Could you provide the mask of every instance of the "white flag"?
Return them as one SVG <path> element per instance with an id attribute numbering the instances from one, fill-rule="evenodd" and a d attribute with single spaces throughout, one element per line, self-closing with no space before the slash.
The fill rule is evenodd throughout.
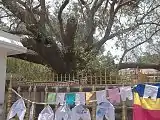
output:
<path id="1" fill-rule="evenodd" d="M 23 120 L 25 115 L 26 109 L 25 104 L 23 100 L 24 99 L 20 99 L 16 101 L 12 106 L 8 114 L 7 119 L 8 120 L 9 120 L 15 116 L 16 116 L 16 113 L 17 115 L 19 119 L 19 120 Z"/>
<path id="2" fill-rule="evenodd" d="M 151 97 L 151 99 L 156 100 L 158 91 L 158 86 L 146 85 L 145 84 L 144 94 L 143 98 L 146 98 Z"/>
<path id="3" fill-rule="evenodd" d="M 54 113 L 51 107 L 49 105 L 45 107 L 41 112 L 38 117 L 38 120 L 54 120 Z"/>
<path id="4" fill-rule="evenodd" d="M 30 109 L 30 111 L 29 120 L 33 120 L 34 107 L 34 103 L 32 103 L 32 105 Z"/>
<path id="5" fill-rule="evenodd" d="M 66 104 L 61 106 L 56 110 L 55 115 L 55 120 L 70 120 L 71 118 L 71 111 L 68 105 L 67 106 Z"/>
<path id="6" fill-rule="evenodd" d="M 108 101 L 106 95 L 107 97 L 106 92 L 106 90 L 102 90 L 100 91 L 96 91 L 96 97 L 98 105 L 99 103 Z"/>
<path id="7" fill-rule="evenodd" d="M 75 104 L 77 105 L 81 105 L 79 104 L 85 105 L 85 93 L 83 92 L 78 92 L 76 93 Z"/>
<path id="8" fill-rule="evenodd" d="M 65 93 L 57 93 L 56 100 L 56 101 L 57 106 L 60 102 L 60 105 L 64 105 L 65 101 Z"/>

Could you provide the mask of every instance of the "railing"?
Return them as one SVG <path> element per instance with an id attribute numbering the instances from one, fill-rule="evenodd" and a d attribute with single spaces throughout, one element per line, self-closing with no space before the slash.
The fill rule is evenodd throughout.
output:
<path id="1" fill-rule="evenodd" d="M 12 77 L 8 77 L 10 76 L 9 74 L 7 78 L 10 81 L 7 86 L 9 86 L 8 89 L 7 109 L 7 113 L 8 112 L 11 106 L 11 105 L 17 98 L 11 89 L 18 90 L 16 91 L 24 97 L 32 101 L 40 102 L 46 102 L 48 92 L 77 92 L 81 91 L 86 92 L 101 90 L 104 90 L 106 86 L 116 86 L 129 85 L 133 84 L 132 83 L 130 78 L 129 80 L 127 76 L 122 77 L 122 76 L 110 74 L 108 76 L 106 71 L 105 71 L 94 74 L 92 73 L 68 74 L 62 75 L 52 74 L 53 79 L 48 79 L 41 81 L 32 81 L 34 82 L 25 79 L 21 76 L 16 77 L 16 75 L 12 75 Z M 116 111 L 122 111 L 122 114 L 123 118 L 121 117 L 124 120 L 126 120 L 127 115 L 126 106 L 128 110 L 130 108 L 132 107 L 127 107 L 125 103 L 120 104 L 116 106 Z M 94 102 L 87 106 L 91 109 L 92 120 L 95 120 L 96 106 L 96 102 Z M 30 103 L 26 103 L 27 105 L 27 109 L 26 120 L 28 120 L 31 105 Z M 38 104 L 34 109 L 34 113 L 38 113 L 36 107 L 40 107 Z M 37 118 L 37 114 L 34 114 L 34 117 Z M 40 99 L 40 97 L 42 98 L 44 99 Z"/>
<path id="2" fill-rule="evenodd" d="M 87 86 L 89 87 L 80 85 L 78 86 L 64 86 L 66 87 L 58 86 L 40 86 L 36 85 L 38 86 L 28 86 L 24 88 L 23 86 L 21 87 L 20 85 L 17 89 L 17 90 L 14 88 L 19 94 L 25 98 L 26 98 L 34 102 L 47 102 L 47 98 L 48 92 L 82 92 L 80 91 L 87 92 L 100 90 L 104 90 L 105 89 L 105 85 L 101 86 L 97 85 Z M 13 93 L 11 89 L 13 89 L 12 85 L 11 84 L 13 83 L 10 83 L 8 91 L 7 109 L 7 113 L 8 113 L 10 108 L 11 108 L 11 104 L 18 99 L 16 95 Z M 121 110 L 124 116 L 125 114 L 125 118 L 122 119 L 125 120 L 126 120 L 127 114 L 126 107 L 128 110 L 131 109 L 131 106 L 128 106 L 128 107 L 124 104 L 122 103 L 114 107 L 116 107 L 116 113 L 118 110 L 118 114 Z M 89 103 L 88 107 L 91 110 L 92 120 L 95 120 L 96 106 L 96 102 L 94 102 L 90 104 Z M 38 116 L 37 109 L 38 111 L 40 110 L 40 106 L 38 105 L 36 105 L 34 109 L 34 117 L 36 120 Z M 28 102 L 26 103 L 27 105 L 26 120 L 28 120 L 30 108 L 31 107 L 31 103 Z M 95 97 L 94 99 L 96 99 Z M 36 110 L 36 106 L 37 108 Z"/>
<path id="3" fill-rule="evenodd" d="M 22 76 L 12 75 L 8 74 L 7 77 L 8 81 L 9 81 L 7 85 L 8 91 L 8 95 L 6 100 L 6 104 L 7 114 L 13 102 L 14 101 L 18 99 L 12 91 L 12 89 L 17 90 L 18 93 L 24 97 L 32 101 L 41 102 L 46 102 L 47 98 L 48 92 L 77 92 L 81 91 L 86 92 L 101 90 L 105 89 L 106 86 L 112 86 L 133 85 L 138 83 L 147 82 L 154 82 L 158 81 L 159 76 L 157 76 L 156 80 L 152 79 L 153 81 L 150 81 L 151 79 L 146 79 L 151 77 L 149 75 L 145 75 L 145 77 L 144 77 L 146 81 L 142 80 L 141 74 L 121 74 L 117 72 L 108 73 L 105 69 L 104 71 L 100 71 L 95 73 L 88 72 L 84 72 L 73 74 L 58 74 L 52 73 L 51 76 L 46 76 L 46 79 L 42 80 L 42 79 L 34 81 L 29 80 Z M 116 112 L 120 111 L 122 112 L 120 120 L 127 120 L 127 117 L 128 116 L 132 116 L 126 111 L 128 110 L 132 110 L 131 104 L 127 106 L 125 102 L 122 102 L 122 103 L 116 106 Z M 96 105 L 95 101 L 88 106 L 91 110 L 92 120 L 95 120 Z M 27 105 L 27 109 L 26 120 L 28 120 L 31 105 L 28 101 Z M 37 118 L 37 111 L 40 106 L 36 105 L 34 109 L 34 118 Z M 134 80 L 137 80 L 135 84 L 135 81 Z M 129 120 L 131 120 L 131 118 L 128 119 Z"/>

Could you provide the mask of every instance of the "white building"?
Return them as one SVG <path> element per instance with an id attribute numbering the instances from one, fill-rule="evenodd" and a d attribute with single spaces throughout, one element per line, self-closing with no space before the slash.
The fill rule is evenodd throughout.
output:
<path id="1" fill-rule="evenodd" d="M 10 55 L 25 53 L 27 50 L 27 48 L 23 47 L 22 43 L 20 41 L 20 37 L 4 32 L 0 30 L 0 114 L 1 112 L 0 116 L 0 120 L 4 119 L 3 118 L 2 116 L 3 106 L 5 95 L 5 89 L 6 73 L 6 64 L 7 56 Z"/>

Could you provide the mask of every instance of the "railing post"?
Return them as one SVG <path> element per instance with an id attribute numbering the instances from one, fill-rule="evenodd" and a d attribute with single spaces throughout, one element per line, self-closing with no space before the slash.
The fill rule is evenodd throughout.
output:
<path id="1" fill-rule="evenodd" d="M 36 99 L 36 95 L 37 87 L 35 85 L 33 91 L 34 91 L 33 96 L 33 100 L 35 103 Z M 36 104 L 34 103 L 33 118 L 35 118 L 35 117 L 36 111 L 35 113 L 36 108 Z"/>
<path id="2" fill-rule="evenodd" d="M 26 116 L 26 120 L 29 120 L 30 112 L 30 106 L 31 104 L 28 100 L 27 105 L 27 109 Z M 32 87 L 30 86 L 28 90 L 28 99 L 31 100 L 31 95 Z"/>
<path id="3" fill-rule="evenodd" d="M 70 86 L 67 86 L 67 92 L 70 92 Z"/>
<path id="4" fill-rule="evenodd" d="M 96 96 L 93 97 L 92 110 L 92 120 L 97 120 L 95 119 L 96 117 L 95 118 L 96 113 L 96 102 L 93 100 L 96 100 Z M 92 87 L 92 91 L 95 91 L 96 90 L 94 84 Z"/>
<path id="5" fill-rule="evenodd" d="M 127 120 L 126 117 L 127 113 L 125 101 L 123 101 L 122 104 L 122 120 Z"/>
<path id="6" fill-rule="evenodd" d="M 107 78 L 106 71 L 106 67 L 105 69 L 104 78 L 105 76 L 104 80 L 105 78 L 105 84 L 107 84 L 107 80 L 106 76 Z"/>
<path id="7" fill-rule="evenodd" d="M 47 99 L 48 91 L 48 87 L 46 85 L 45 90 L 45 103 L 46 103 L 47 103 Z M 45 107 L 46 105 L 48 104 L 45 104 Z"/>
<path id="8" fill-rule="evenodd" d="M 56 94 L 58 93 L 59 89 L 58 85 L 55 90 Z M 55 104 L 55 108 L 57 111 L 58 106 L 59 105 Z"/>
<path id="9" fill-rule="evenodd" d="M 8 93 L 8 98 L 7 102 L 8 100 L 7 105 L 7 115 L 9 112 L 11 107 L 12 99 L 12 79 L 11 79 L 9 84 Z"/>
<path id="10" fill-rule="evenodd" d="M 126 105 L 126 101 L 122 101 L 122 120 L 127 120 L 126 116 L 127 114 Z M 125 80 L 123 80 L 123 86 L 126 84 L 127 78 L 125 74 Z"/>
<path id="11" fill-rule="evenodd" d="M 103 82 L 102 81 L 102 73 L 100 69 L 100 75 L 99 76 L 100 80 L 99 78 L 100 82 L 100 86 Z"/>

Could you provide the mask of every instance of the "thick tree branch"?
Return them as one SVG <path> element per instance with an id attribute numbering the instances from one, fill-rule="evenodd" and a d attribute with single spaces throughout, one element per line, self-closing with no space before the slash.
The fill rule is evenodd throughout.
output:
<path id="1" fill-rule="evenodd" d="M 106 0 L 105 7 L 104 6 L 103 14 L 104 14 L 108 6 L 109 0 Z"/>
<path id="2" fill-rule="evenodd" d="M 94 47 L 96 47 L 97 50 L 99 50 L 104 43 L 108 40 L 116 36 L 117 35 L 125 33 L 136 28 L 140 25 L 142 25 L 145 23 L 142 23 L 142 20 L 149 14 L 154 10 L 160 6 L 160 5 L 158 5 L 150 10 L 145 14 L 141 17 L 140 21 L 141 22 L 136 24 L 136 25 L 130 27 L 123 30 L 121 30 L 117 32 L 110 35 L 111 29 L 113 24 L 114 18 L 115 15 L 122 6 L 126 5 L 130 2 L 134 3 L 133 1 L 129 0 L 125 2 L 122 2 L 122 0 L 120 0 L 119 4 L 114 11 L 114 7 L 112 7 L 116 4 L 113 2 L 112 1 L 110 12 L 110 16 L 107 28 L 106 29 L 104 37 L 99 41 L 97 43 L 93 44 L 94 45 L 90 48 L 87 48 L 87 51 Z"/>
<path id="3" fill-rule="evenodd" d="M 95 14 L 95 13 L 105 0 L 95 0 L 91 9 L 92 16 L 96 15 Z"/>
<path id="4" fill-rule="evenodd" d="M 4 31 L 12 34 L 21 35 L 33 35 L 33 34 L 27 31 L 15 31 L 9 30 L 11 31 Z"/>
<path id="5" fill-rule="evenodd" d="M 25 10 L 16 3 L 16 1 L 12 0 L 2 0 L 2 4 L 8 9 L 17 17 L 22 21 L 25 22 Z"/>
<path id="6" fill-rule="evenodd" d="M 145 38 L 147 39 L 139 43 L 134 46 L 132 46 L 132 47 L 125 50 L 124 51 L 124 52 L 121 58 L 120 59 L 119 64 L 121 64 L 126 54 L 130 51 L 145 43 L 151 40 L 154 35 L 157 34 L 158 31 L 159 33 L 160 29 L 156 30 L 149 38 Z"/>
<path id="7" fill-rule="evenodd" d="M 80 1 L 82 5 L 86 5 L 87 4 L 84 0 L 80 0 Z"/>
<path id="8" fill-rule="evenodd" d="M 110 12 L 110 16 L 107 26 L 107 28 L 106 28 L 104 37 L 99 41 L 97 43 L 96 48 L 98 51 L 101 47 L 106 41 L 106 38 L 107 40 L 109 36 L 111 31 L 112 26 L 114 22 L 115 13 L 114 9 L 116 2 L 115 0 L 114 0 L 111 5 L 110 11 L 109 14 Z"/>
<path id="9" fill-rule="evenodd" d="M 24 2 L 20 0 L 17 0 L 19 4 L 23 5 L 26 9 L 27 10 L 26 14 L 27 14 L 27 17 L 31 18 L 28 20 L 26 20 L 26 23 L 30 23 L 30 19 L 32 21 L 31 24 L 34 20 L 35 22 L 33 23 L 36 23 L 36 19 L 34 15 L 32 10 L 31 9 L 27 4 L 27 2 Z M 27 13 L 28 11 L 29 13 L 28 15 Z M 46 0 L 44 0 L 44 1 L 45 1 Z"/>
<path id="10" fill-rule="evenodd" d="M 160 7 L 160 5 L 158 5 L 156 6 L 150 10 L 147 11 L 146 14 L 143 15 L 139 21 L 143 21 L 144 18 L 151 13 L 156 9 L 159 7 Z"/>
<path id="11" fill-rule="evenodd" d="M 46 17 L 46 13 L 45 0 L 40 0 L 41 11 L 40 18 L 40 24 L 42 29 L 45 30 L 45 25 Z"/>
<path id="12" fill-rule="evenodd" d="M 27 13 L 25 9 L 24 9 L 14 0 L 2 0 L 2 2 L 3 6 L 4 6 L 18 18 L 23 22 L 25 23 L 28 22 L 31 24 L 36 24 L 37 22 L 33 14 L 34 13 L 28 14 L 25 13 Z M 27 5 L 23 3 L 23 2 L 19 0 L 17 1 L 24 5 L 29 12 L 30 12 L 30 10 Z M 26 20 L 26 18 L 28 19 L 30 20 Z M 27 15 L 27 17 L 25 16 Z"/>
<path id="13" fill-rule="evenodd" d="M 33 53 L 32 51 L 32 54 L 30 50 L 28 50 L 27 53 L 14 55 L 8 56 L 11 57 L 12 57 L 24 60 L 35 63 L 45 65 L 48 63 L 44 62 L 43 58 L 36 53 L 35 52 Z"/>
<path id="14" fill-rule="evenodd" d="M 32 39 L 33 38 L 28 39 L 26 38 L 21 41 L 24 46 L 34 51 L 36 51 L 36 52 L 41 58 L 38 59 L 44 58 L 42 59 L 45 64 L 48 65 L 59 73 L 62 73 L 67 70 L 67 66 L 65 65 L 65 61 L 63 60 L 63 56 L 56 44 L 52 44 L 50 47 L 46 46 L 42 43 L 39 43 L 35 42 L 34 38 Z M 40 63 L 38 60 L 37 62 L 31 57 L 34 55 L 27 55 L 27 56 L 24 54 L 22 55 L 18 55 L 17 58 L 19 57 L 20 59 L 24 59 L 24 57 L 28 57 L 28 59 L 31 59 L 30 63 L 31 62 Z"/>
<path id="15" fill-rule="evenodd" d="M 136 45 L 128 49 L 128 51 L 132 51 L 130 50 L 134 49 L 139 46 L 145 43 L 146 42 L 147 42 L 152 39 L 152 37 L 160 31 L 160 29 L 157 30 L 148 38 L 144 41 L 143 41 Z"/>
<path id="16" fill-rule="evenodd" d="M 109 35 L 108 39 L 106 39 L 106 41 L 115 37 L 116 36 L 123 34 L 135 29 L 140 25 L 142 24 L 137 24 L 132 26 L 131 26 L 122 30 L 120 30 L 116 32 Z"/>
<path id="17" fill-rule="evenodd" d="M 122 55 L 119 61 L 119 66 L 121 64 L 124 58 L 127 53 L 127 50 L 125 50 Z"/>
<path id="18" fill-rule="evenodd" d="M 127 28 L 120 30 L 119 30 L 116 32 L 109 35 L 106 39 L 102 38 L 101 40 L 105 39 L 104 40 L 104 41 L 111 40 L 113 38 L 122 34 L 124 34 L 132 30 L 134 30 L 138 27 L 142 25 L 151 24 L 155 25 L 160 26 L 160 24 L 159 23 L 149 22 L 142 23 L 144 22 L 140 23 L 138 23 Z M 96 49 L 99 42 L 96 43 L 91 46 L 91 47 L 86 49 L 86 51 L 90 51 L 91 49 L 95 47 Z"/>
<path id="19" fill-rule="evenodd" d="M 142 25 L 147 25 L 145 24 L 152 25 L 150 24 L 160 26 L 160 24 L 159 23 L 149 22 L 142 23 L 144 22 L 140 23 L 138 23 L 125 29 L 121 30 L 118 31 L 112 34 L 110 34 L 110 37 L 109 35 L 108 40 L 114 38 L 114 37 L 128 32 L 132 30 L 134 30 L 138 27 Z"/>
<path id="20" fill-rule="evenodd" d="M 96 7 L 98 0 L 94 0 L 93 4 L 91 8 L 91 10 L 95 9 L 93 8 Z"/>
<path id="21" fill-rule="evenodd" d="M 65 8 L 69 2 L 69 0 L 65 0 L 61 7 L 60 8 L 59 12 L 58 13 L 58 18 L 60 27 L 60 31 L 62 39 L 63 41 L 65 39 L 64 26 L 63 26 L 62 13 Z"/>
<path id="22" fill-rule="evenodd" d="M 71 17 L 67 20 L 66 31 L 65 29 L 66 33 L 65 31 L 66 36 L 64 40 L 65 51 L 64 55 L 64 59 L 66 63 L 66 64 L 68 67 L 68 71 L 72 72 L 71 71 L 74 67 L 75 69 L 76 64 L 74 63 L 76 63 L 74 51 L 74 40 L 77 28 L 77 19 L 75 17 Z"/>
<path id="23" fill-rule="evenodd" d="M 95 27 L 96 29 L 94 18 L 95 14 L 100 6 L 101 6 L 104 1 L 105 0 L 94 0 L 93 5 L 91 8 L 92 9 L 86 9 L 88 10 L 87 13 L 88 15 L 86 21 L 86 34 L 85 32 L 86 39 L 88 46 L 92 45 L 93 41 L 93 35 L 95 31 Z"/>
<path id="24" fill-rule="evenodd" d="M 111 38 L 109 37 L 111 30 L 111 29 L 113 25 L 114 21 L 114 18 L 116 14 L 121 7 L 126 5 L 130 2 L 134 2 L 131 0 L 130 0 L 123 2 L 123 0 L 119 0 L 119 2 L 115 10 L 114 9 L 116 2 L 116 0 L 114 0 L 111 5 L 110 12 L 110 16 L 107 27 L 105 33 L 104 37 L 98 42 L 97 42 L 95 46 L 97 47 L 97 50 L 99 50 L 104 43 Z"/>
<path id="25" fill-rule="evenodd" d="M 30 50 L 36 51 L 36 46 L 37 48 L 36 44 L 36 40 L 35 42 L 34 38 L 29 38 L 25 37 L 21 39 L 21 44 L 22 42 L 23 46 Z M 38 53 L 37 52 L 37 54 L 38 54 Z"/>
<path id="26" fill-rule="evenodd" d="M 130 4 L 128 3 L 133 3 L 131 4 L 135 3 L 137 3 L 132 0 L 128 0 L 123 2 L 123 0 L 119 0 L 119 2 L 115 10 L 115 15 L 117 13 L 120 8 L 124 6 Z"/>
<path id="27" fill-rule="evenodd" d="M 19 4 L 23 5 L 25 8 L 29 10 L 30 9 L 27 5 L 27 2 L 21 1 L 22 0 L 17 0 Z"/>
<path id="28" fill-rule="evenodd" d="M 40 4 L 36 6 L 32 9 L 34 11 L 35 10 L 41 6 L 41 4 Z"/>
<path id="29" fill-rule="evenodd" d="M 0 16 L 0 20 L 2 18 L 14 16 L 12 14 L 10 15 L 6 15 Z"/>
<path id="30" fill-rule="evenodd" d="M 26 39 L 26 41 L 22 41 L 22 44 L 28 48 L 36 52 L 41 58 L 36 59 L 36 57 L 30 54 L 26 54 L 15 56 L 15 57 L 28 60 L 28 62 L 30 58 L 30 61 L 38 63 L 42 63 L 36 60 L 41 60 L 42 57 L 43 59 L 43 61 L 48 65 L 59 73 L 65 73 L 66 71 L 70 71 L 76 65 L 71 65 L 74 60 L 74 56 L 73 52 L 67 51 L 67 53 L 66 54 L 61 51 L 59 47 L 50 35 L 49 37 L 46 29 L 40 29 L 39 26 L 44 25 L 46 21 L 46 11 L 41 17 L 40 24 L 33 18 L 32 17 L 33 11 L 30 15 L 30 10 L 31 9 L 27 10 L 28 8 L 24 9 L 21 5 L 14 0 L 1 0 L 3 1 L 3 5 L 18 18 L 23 22 L 26 23 L 26 29 L 33 34 L 28 36 L 29 39 Z M 76 31 L 77 26 L 77 22 L 73 23 L 73 19 L 70 19 L 70 24 L 67 24 L 66 29 L 66 33 L 67 37 L 63 37 L 66 38 L 62 40 L 66 41 L 67 48 L 68 46 L 72 51 L 74 43 L 74 38 Z M 69 2 L 69 0 L 65 0 L 67 1 L 61 6 L 58 18 L 61 24 L 61 16 L 62 12 L 65 7 Z M 45 9 L 45 5 L 43 0 L 41 0 L 41 9 Z M 21 4 L 25 5 L 27 5 L 22 2 Z M 52 41 L 50 44 L 49 41 Z M 28 19 L 28 21 L 25 20 Z M 29 38 L 32 37 L 32 39 Z"/>

